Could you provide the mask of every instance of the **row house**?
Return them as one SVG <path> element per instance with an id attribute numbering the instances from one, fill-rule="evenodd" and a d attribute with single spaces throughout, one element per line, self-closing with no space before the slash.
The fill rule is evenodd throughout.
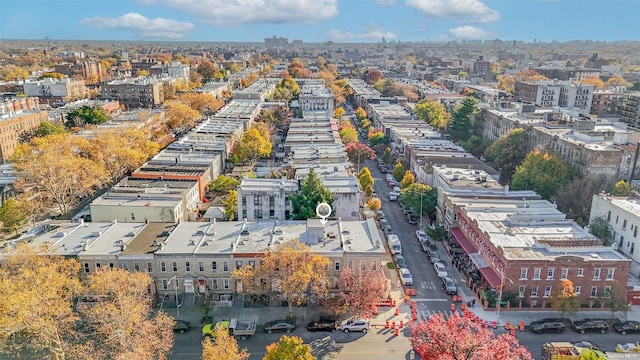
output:
<path id="1" fill-rule="evenodd" d="M 33 131 L 38 128 L 41 123 L 48 120 L 48 115 L 47 111 L 32 110 L 26 111 L 21 110 L 16 112 L 12 110 L 5 112 L 0 109 L 0 163 L 4 163 L 8 161 L 13 154 L 16 148 L 22 140 L 24 136 L 29 134 Z"/>
<path id="2" fill-rule="evenodd" d="M 638 237 L 640 222 L 640 197 L 635 192 L 628 196 L 614 196 L 602 193 L 593 195 L 589 220 L 590 224 L 597 219 L 601 219 L 605 220 L 611 231 L 611 241 L 618 250 L 637 262 L 640 262 L 640 251 L 635 251 L 635 244 L 640 245 L 640 241 Z M 640 270 L 635 275 L 640 277 Z"/>
<path id="3" fill-rule="evenodd" d="M 40 102 L 52 105 L 58 105 L 89 97 L 84 81 L 80 80 L 74 80 L 66 78 L 60 80 L 52 78 L 45 78 L 41 80 L 25 82 L 23 85 L 25 95 L 32 97 L 38 97 Z"/>
<path id="4" fill-rule="evenodd" d="M 298 180 L 254 178 L 243 178 L 237 189 L 238 219 L 252 221 L 277 220 L 290 220 L 292 207 L 290 197 L 298 193 Z"/>

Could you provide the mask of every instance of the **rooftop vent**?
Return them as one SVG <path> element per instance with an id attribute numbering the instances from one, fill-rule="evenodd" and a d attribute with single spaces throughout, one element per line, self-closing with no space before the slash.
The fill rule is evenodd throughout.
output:
<path id="1" fill-rule="evenodd" d="M 251 233 L 247 230 L 245 229 L 241 231 L 240 235 L 242 236 L 246 236 L 250 234 Z"/>

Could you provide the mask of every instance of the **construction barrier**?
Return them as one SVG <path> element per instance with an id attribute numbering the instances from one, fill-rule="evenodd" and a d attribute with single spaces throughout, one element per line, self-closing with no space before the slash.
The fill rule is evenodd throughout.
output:
<path id="1" fill-rule="evenodd" d="M 524 321 L 520 321 L 519 325 L 519 329 L 522 333 L 524 330 L 525 326 Z"/>
<path id="2" fill-rule="evenodd" d="M 409 296 L 410 294 L 410 289 L 408 288 L 406 289 L 405 290 L 405 296 Z"/>
<path id="3" fill-rule="evenodd" d="M 405 295 L 404 299 L 405 303 L 408 303 L 410 301 L 410 297 L 409 295 Z"/>
<path id="4" fill-rule="evenodd" d="M 495 321 L 493 321 L 492 326 L 493 329 L 497 329 L 497 322 Z"/>
<path id="5" fill-rule="evenodd" d="M 461 310 L 464 311 L 466 310 L 466 305 L 467 304 L 463 303 L 461 305 Z"/>
<path id="6" fill-rule="evenodd" d="M 395 328 L 394 332 L 395 336 L 399 336 L 399 328 Z"/>
<path id="7" fill-rule="evenodd" d="M 399 315 L 399 309 L 400 308 L 396 307 L 394 313 L 394 315 L 397 315 L 395 316 Z"/>
<path id="8" fill-rule="evenodd" d="M 510 334 L 513 336 L 515 336 L 515 327 L 513 327 L 512 329 L 511 327 Z"/>
<path id="9" fill-rule="evenodd" d="M 415 296 L 416 294 L 416 290 L 415 289 L 411 289 L 411 296 Z"/>
<path id="10" fill-rule="evenodd" d="M 396 328 L 396 324 L 395 321 L 392 321 L 391 326 L 392 329 L 395 329 Z"/>
<path id="11" fill-rule="evenodd" d="M 411 300 L 410 305 L 411 308 L 415 308 L 415 301 Z"/>
<path id="12" fill-rule="evenodd" d="M 385 329 L 389 329 L 390 328 L 390 324 L 388 320 L 386 320 L 385 323 Z"/>
<path id="13" fill-rule="evenodd" d="M 455 303 L 452 303 L 450 307 L 451 312 L 452 311 L 455 311 Z"/>
<path id="14" fill-rule="evenodd" d="M 479 316 L 475 316 L 475 322 L 478 323 L 481 321 Z"/>
<path id="15" fill-rule="evenodd" d="M 393 307 L 395 307 L 397 303 L 395 299 L 394 300 L 393 298 L 391 303 Z"/>
<path id="16" fill-rule="evenodd" d="M 418 313 L 414 312 L 412 314 L 412 320 L 416 321 L 417 319 L 417 314 Z"/>
<path id="17" fill-rule="evenodd" d="M 506 322 L 505 327 L 506 330 L 509 330 L 510 328 L 511 327 L 509 322 Z"/>
<path id="18" fill-rule="evenodd" d="M 374 306 L 372 309 L 372 314 L 374 315 L 378 315 L 378 311 L 377 307 Z"/>
<path id="19" fill-rule="evenodd" d="M 404 326 L 404 324 L 403 320 L 400 320 L 399 327 L 401 330 Z"/>

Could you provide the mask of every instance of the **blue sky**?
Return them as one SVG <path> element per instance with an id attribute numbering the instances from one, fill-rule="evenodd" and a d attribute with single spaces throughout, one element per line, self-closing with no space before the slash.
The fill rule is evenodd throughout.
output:
<path id="1" fill-rule="evenodd" d="M 595 40 L 599 41 L 640 40 L 640 0 L 24 0 L 16 1 L 0 0 L 0 39 L 40 39 L 101 40 L 175 40 L 198 41 L 239 41 L 262 42 L 265 37 L 279 36 L 311 42 L 376 42 L 385 37 L 387 41 L 421 41 L 499 38 L 505 40 L 544 41 Z"/>

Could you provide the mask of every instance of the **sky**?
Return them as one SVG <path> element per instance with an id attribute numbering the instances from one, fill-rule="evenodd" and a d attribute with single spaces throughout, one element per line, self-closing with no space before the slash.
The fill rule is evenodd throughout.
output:
<path id="1" fill-rule="evenodd" d="M 549 42 L 553 41 L 590 40 L 599 41 L 640 40 L 640 0 L 22 0 L 18 1 L 0 0 L 0 39 L 105 40 L 158 40 L 230 42 L 263 42 L 265 37 L 284 37 L 291 41 L 297 39 L 307 42 L 380 42 L 384 36 L 386 41 L 440 41 L 474 39 L 493 39 Z"/>

